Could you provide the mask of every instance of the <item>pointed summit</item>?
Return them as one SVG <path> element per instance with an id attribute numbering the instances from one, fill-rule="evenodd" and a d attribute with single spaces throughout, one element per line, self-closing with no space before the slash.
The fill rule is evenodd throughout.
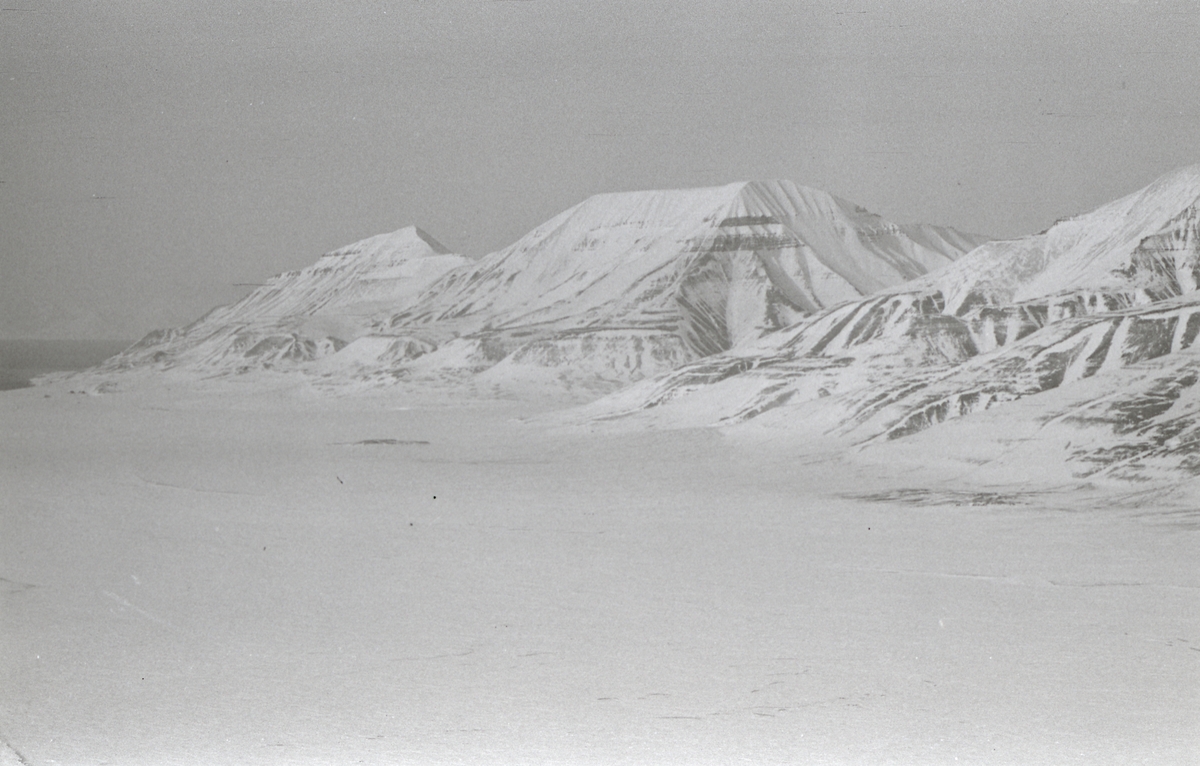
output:
<path id="1" fill-rule="evenodd" d="M 425 231 L 413 224 L 395 231 L 367 238 L 327 253 L 325 257 L 343 257 L 351 255 L 358 255 L 370 259 L 386 258 L 394 261 L 408 258 L 449 254 L 451 251 Z"/>
<path id="2" fill-rule="evenodd" d="M 403 231 L 411 230 L 413 235 L 425 242 L 436 254 L 450 254 L 451 250 L 442 244 L 422 229 L 414 225 L 402 230 Z"/>

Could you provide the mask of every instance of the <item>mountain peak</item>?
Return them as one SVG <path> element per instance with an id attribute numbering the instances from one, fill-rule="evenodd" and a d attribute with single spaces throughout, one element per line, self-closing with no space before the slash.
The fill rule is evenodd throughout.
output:
<path id="1" fill-rule="evenodd" d="M 411 225 L 400 230 L 406 233 L 411 232 L 411 235 L 416 237 L 423 241 L 437 254 L 450 254 L 452 251 L 419 227 Z"/>
<path id="2" fill-rule="evenodd" d="M 422 229 L 413 224 L 391 232 L 373 236 L 339 248 L 325 255 L 335 257 L 362 254 L 374 255 L 385 252 L 392 253 L 404 253 L 410 255 L 432 254 L 441 255 L 450 254 L 452 251 Z"/>

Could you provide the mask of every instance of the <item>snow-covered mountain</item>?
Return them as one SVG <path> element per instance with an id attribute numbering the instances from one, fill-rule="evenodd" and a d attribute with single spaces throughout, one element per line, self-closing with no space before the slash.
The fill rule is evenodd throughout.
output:
<path id="1" fill-rule="evenodd" d="M 436 345 L 457 337 L 423 364 L 467 365 L 474 373 L 494 365 L 487 378 L 498 383 L 529 377 L 589 379 L 622 383 L 658 374 L 786 327 L 811 313 L 905 281 L 947 264 L 983 239 L 943 227 L 892 224 L 854 204 L 787 181 L 738 183 L 712 188 L 596 195 L 545 223 L 509 247 L 445 274 L 411 305 L 378 325 L 378 333 L 416 337 Z"/>
<path id="2" fill-rule="evenodd" d="M 1183 391 L 1196 382 L 1200 368 L 1200 350 L 1194 346 L 1200 327 L 1200 165 L 1166 175 L 1144 189 L 1087 214 L 1059 222 L 1043 233 L 1022 239 L 985 244 L 943 269 L 897 287 L 820 312 L 785 330 L 682 367 L 664 377 L 601 400 L 591 411 L 601 417 L 641 416 L 669 425 L 742 422 L 759 418 L 783 428 L 807 429 L 860 443 L 908 436 L 944 421 L 1096 377 L 1088 402 L 1069 405 L 1088 411 L 1088 423 L 1108 423 L 1123 434 L 1143 433 L 1142 447 L 1107 445 L 1075 458 L 1092 466 L 1129 462 L 1140 448 L 1152 452 L 1173 439 L 1200 445 L 1200 432 L 1191 427 L 1200 410 Z M 1052 409 L 1039 416 L 1053 421 L 1075 416 Z M 1175 458 L 1200 461 L 1182 449 L 1172 447 Z M 1068 397 L 1047 399 L 1047 406 L 1058 407 Z"/>
<path id="3" fill-rule="evenodd" d="M 295 365 L 332 379 L 394 379 L 398 377 L 459 380 L 486 372 L 481 381 L 495 386 L 533 380 L 613 386 L 664 373 L 680 365 L 761 338 L 825 308 L 910 280 L 951 262 L 984 239 L 943 227 L 893 224 L 847 201 L 787 181 L 738 183 L 712 188 L 595 195 L 543 224 L 512 245 L 474 262 L 452 254 L 415 228 L 367 240 L 323 256 L 313 267 L 279 276 L 235 305 L 217 309 L 190 327 L 151 335 L 110 365 L 186 366 L 219 371 Z"/>
<path id="4" fill-rule="evenodd" d="M 471 386 L 476 392 L 535 387 L 580 388 L 594 401 L 580 415 L 589 421 L 673 427 L 720 424 L 828 439 L 846 446 L 884 445 L 908 438 L 932 453 L 945 445 L 922 434 L 935 426 L 982 441 L 1009 439 L 996 413 L 1027 424 L 1038 437 L 1058 433 L 1077 473 L 1139 476 L 1150 470 L 1200 470 L 1200 267 L 1200 165 L 1169 173 L 1140 191 L 1021 239 L 988 242 L 947 228 L 892 224 L 842 199 L 788 182 L 749 182 L 713 188 L 597 195 L 558 215 L 508 247 L 475 261 L 456 256 L 413 227 L 326 254 L 310 268 L 279 276 L 235 304 L 217 309 L 188 327 L 155 333 L 106 364 L 106 369 L 174 368 L 218 375 L 264 368 L 295 370 L 336 385 L 407 381 Z"/>
<path id="5" fill-rule="evenodd" d="M 1022 304 L 1038 301 L 1065 306 L 1073 302 L 1076 311 L 1142 304 L 1195 290 L 1200 282 L 1200 266 L 1195 261 L 1197 214 L 1197 199 L 1200 195 L 1200 166 L 1189 166 L 1165 175 L 1143 189 L 1083 215 L 1062 220 L 1038 235 L 1017 240 L 989 243 L 930 281 L 946 296 L 947 312 L 963 317 L 975 306 Z M 1092 296 L 1108 296 L 1108 303 L 1092 301 Z"/>
<path id="6" fill-rule="evenodd" d="M 236 303 L 216 308 L 187 327 L 153 332 L 105 365 L 108 369 L 144 366 L 187 366 L 222 371 L 243 371 L 251 368 L 307 362 L 338 351 L 350 341 L 369 331 L 372 316 L 410 301 L 445 272 L 469 262 L 465 257 L 453 254 L 421 229 L 411 226 L 391 233 L 375 236 L 325 254 L 307 269 L 279 274 Z"/>
<path id="7" fill-rule="evenodd" d="M 520 327 L 586 328 L 617 324 L 655 327 L 682 321 L 689 345 L 700 354 L 729 347 L 746 335 L 755 336 L 805 314 L 903 282 L 947 264 L 980 240 L 949 229 L 927 226 L 901 227 L 826 193 L 787 182 L 753 182 L 701 189 L 597 195 L 558 215 L 507 248 L 441 278 L 417 303 L 392 317 L 390 327 L 450 326 L 464 333 Z"/>

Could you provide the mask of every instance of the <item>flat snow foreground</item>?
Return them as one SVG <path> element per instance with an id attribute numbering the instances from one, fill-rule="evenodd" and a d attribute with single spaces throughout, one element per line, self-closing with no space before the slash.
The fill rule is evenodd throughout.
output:
<path id="1" fill-rule="evenodd" d="M 617 433 L 546 427 L 533 404 L 406 398 L 402 391 L 342 398 L 286 387 L 75 395 L 64 382 L 0 394 L 0 764 L 434 764 L 438 763 L 1179 764 L 1200 762 L 1200 516 L 1186 495 L 1136 486 L 972 485 L 960 464 L 872 461 L 706 429 Z"/>

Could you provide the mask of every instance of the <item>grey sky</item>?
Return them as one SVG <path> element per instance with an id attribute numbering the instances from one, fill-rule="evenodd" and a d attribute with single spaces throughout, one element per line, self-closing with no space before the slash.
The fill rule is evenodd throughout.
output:
<path id="1" fill-rule="evenodd" d="M 476 256 L 506 245 L 543 220 L 595 192 L 719 184 L 749 178 L 786 178 L 844 196 L 894 220 L 942 223 L 1003 237 L 1027 234 L 1134 189 L 1175 167 L 1200 161 L 1200 2 L 800 2 L 708 0 L 423 0 L 359 2 L 4 1 L 0 13 L 0 337 L 138 337 L 153 328 L 183 324 L 279 271 L 300 268 L 333 247 L 415 222 L 456 251 Z"/>

